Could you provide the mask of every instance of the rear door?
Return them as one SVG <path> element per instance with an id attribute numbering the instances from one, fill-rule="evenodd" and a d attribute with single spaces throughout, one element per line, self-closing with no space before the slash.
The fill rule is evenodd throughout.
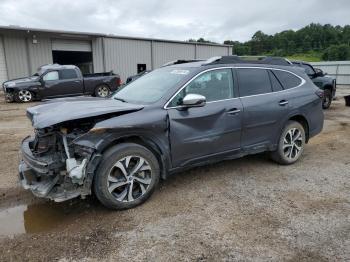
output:
<path id="1" fill-rule="evenodd" d="M 238 68 L 236 69 L 239 85 L 239 91 L 244 110 L 243 116 L 242 145 L 243 149 L 257 151 L 265 151 L 271 144 L 276 143 L 276 138 L 278 138 L 281 131 L 283 120 L 288 113 L 288 100 L 287 93 L 283 91 L 282 85 L 270 70 L 262 68 Z"/>
<path id="2" fill-rule="evenodd" d="M 198 76 L 182 89 L 173 99 L 167 107 L 170 124 L 170 137 L 171 151 L 173 167 L 183 166 L 200 162 L 223 153 L 231 154 L 240 148 L 241 125 L 241 120 L 242 104 L 239 98 L 235 97 L 234 92 L 234 83 L 231 69 L 217 69 L 202 73 Z M 197 94 L 205 96 L 207 101 L 206 106 L 181 109 L 178 105 L 186 94 Z"/>
<path id="3" fill-rule="evenodd" d="M 44 97 L 59 97 L 66 96 L 79 95 L 83 94 L 83 84 L 82 80 L 78 75 L 75 69 L 60 69 L 62 70 L 53 71 L 46 73 L 43 77 L 44 87 L 43 91 Z"/>

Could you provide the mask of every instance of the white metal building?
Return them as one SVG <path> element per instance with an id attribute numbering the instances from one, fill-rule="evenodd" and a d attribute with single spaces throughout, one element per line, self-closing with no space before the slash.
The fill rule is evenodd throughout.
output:
<path id="1" fill-rule="evenodd" d="M 68 31 L 59 31 L 28 28 L 8 26 L 9 27 L 0 27 L 0 79 L 1 83 L 6 80 L 30 75 L 35 73 L 38 67 L 42 65 L 51 63 L 68 64 L 74 64 L 80 67 L 83 72 L 95 72 L 112 71 L 119 74 L 124 81 L 127 76 L 133 75 L 146 69 L 151 70 L 159 67 L 165 63 L 173 60 L 182 59 L 206 59 L 213 56 L 226 55 L 232 54 L 232 46 L 226 45 L 206 44 L 157 39 L 129 37 L 91 33 L 87 33 Z"/>

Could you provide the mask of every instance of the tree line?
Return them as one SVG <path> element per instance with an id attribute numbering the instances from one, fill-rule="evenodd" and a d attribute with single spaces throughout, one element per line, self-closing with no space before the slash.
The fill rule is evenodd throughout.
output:
<path id="1" fill-rule="evenodd" d="M 285 56 L 292 56 L 298 54 L 316 53 L 324 60 L 332 61 L 339 60 L 350 60 L 350 25 L 340 26 L 333 26 L 329 24 L 322 25 L 317 23 L 313 23 L 296 31 L 292 30 L 287 30 L 271 35 L 266 34 L 261 31 L 256 32 L 249 41 L 243 42 L 228 40 L 224 41 L 224 44 L 233 45 L 233 54 L 254 56 L 262 55 Z M 192 41 L 210 43 L 210 41 L 201 38 L 197 40 L 191 39 L 188 41 Z"/>

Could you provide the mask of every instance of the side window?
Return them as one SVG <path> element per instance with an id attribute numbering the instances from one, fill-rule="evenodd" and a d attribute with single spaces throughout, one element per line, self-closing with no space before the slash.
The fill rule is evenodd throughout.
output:
<path id="1" fill-rule="evenodd" d="M 301 79 L 296 76 L 288 72 L 279 70 L 273 70 L 273 73 L 277 78 L 280 82 L 284 88 L 284 89 L 288 89 L 296 87 L 301 84 Z"/>
<path id="2" fill-rule="evenodd" d="M 188 94 L 197 94 L 205 96 L 207 102 L 216 101 L 226 99 L 233 98 L 233 82 L 232 73 L 231 69 L 219 69 L 217 70 L 213 70 L 202 74 L 190 82 L 172 101 L 168 106 L 177 106 L 182 104 L 182 99 Z"/>
<path id="3" fill-rule="evenodd" d="M 43 80 L 46 81 L 51 81 L 58 80 L 59 78 L 58 72 L 56 71 L 51 71 L 44 75 Z"/>
<path id="4" fill-rule="evenodd" d="M 246 96 L 262 94 L 271 92 L 271 85 L 269 77 L 267 70 L 263 69 L 247 68 L 240 68 L 242 69 L 237 69 L 237 71 L 239 82 L 239 86 L 240 96 L 242 97 Z"/>
<path id="5" fill-rule="evenodd" d="M 63 69 L 59 71 L 59 78 L 62 80 L 70 79 L 74 79 L 78 78 L 76 71 L 73 69 Z"/>
<path id="6" fill-rule="evenodd" d="M 269 70 L 268 73 L 269 71 L 270 81 L 271 79 L 271 84 L 273 92 L 282 91 L 283 89 L 282 85 L 281 84 L 274 74 Z"/>

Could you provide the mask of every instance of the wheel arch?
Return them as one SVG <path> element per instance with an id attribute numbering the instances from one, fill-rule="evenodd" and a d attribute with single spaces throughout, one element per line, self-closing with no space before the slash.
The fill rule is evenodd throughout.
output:
<path id="1" fill-rule="evenodd" d="M 332 91 L 334 87 L 333 86 L 332 84 L 328 83 L 325 85 L 324 84 L 324 88 L 323 86 L 324 90 L 331 90 Z"/>
<path id="2" fill-rule="evenodd" d="M 109 83 L 103 82 L 101 83 L 99 83 L 95 85 L 95 91 L 98 87 L 103 86 L 107 86 L 110 90 L 111 88 L 111 87 Z"/>
<path id="3" fill-rule="evenodd" d="M 158 161 L 160 167 L 161 173 L 161 177 L 162 179 L 166 179 L 167 175 L 167 171 L 169 168 L 170 162 L 169 164 L 169 159 L 167 156 L 166 149 L 165 149 L 155 141 L 151 138 L 140 135 L 127 135 L 125 136 L 119 137 L 115 139 L 110 143 L 100 150 L 100 154 L 104 155 L 103 154 L 113 147 L 118 144 L 125 143 L 134 143 L 143 146 L 149 150 L 154 154 Z"/>
<path id="4" fill-rule="evenodd" d="M 305 131 L 306 143 L 308 143 L 310 134 L 309 129 L 309 123 L 306 117 L 301 114 L 297 114 L 290 117 L 289 117 L 288 121 L 295 121 L 301 124 L 303 127 Z"/>

